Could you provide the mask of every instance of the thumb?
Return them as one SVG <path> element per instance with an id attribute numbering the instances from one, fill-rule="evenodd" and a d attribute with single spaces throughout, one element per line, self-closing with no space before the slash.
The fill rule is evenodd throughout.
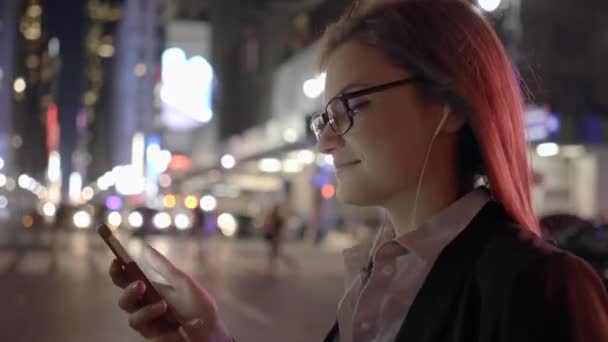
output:
<path id="1" fill-rule="evenodd" d="M 184 324 L 183 323 L 179 329 L 179 332 L 183 339 L 188 342 L 206 342 L 204 334 L 203 320 L 199 319 L 194 319 Z"/>
<path id="2" fill-rule="evenodd" d="M 204 330 L 206 330 L 202 320 L 199 318 L 190 321 L 182 325 L 179 329 L 179 333 L 182 337 L 182 338 L 188 342 L 205 342 L 209 341 L 209 334 Z"/>

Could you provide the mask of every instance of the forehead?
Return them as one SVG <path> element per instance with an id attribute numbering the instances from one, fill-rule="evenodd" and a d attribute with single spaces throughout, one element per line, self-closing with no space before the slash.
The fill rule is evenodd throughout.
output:
<path id="1" fill-rule="evenodd" d="M 392 81 L 409 76 L 408 72 L 401 68 L 395 66 L 376 48 L 370 47 L 354 42 L 348 42 L 338 47 L 329 57 L 327 63 L 326 90 L 323 97 L 326 101 L 341 93 L 343 88 L 351 84 L 360 84 L 363 86 L 369 86 Z"/>

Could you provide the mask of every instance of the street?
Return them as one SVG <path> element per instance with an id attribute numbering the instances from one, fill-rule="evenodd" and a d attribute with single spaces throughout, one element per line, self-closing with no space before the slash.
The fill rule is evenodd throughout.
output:
<path id="1" fill-rule="evenodd" d="M 217 238 L 203 241 L 190 237 L 155 236 L 145 241 L 166 255 L 185 271 L 191 274 L 215 296 L 224 319 L 237 341 L 320 341 L 335 319 L 335 309 L 342 290 L 342 263 L 340 253 L 303 243 L 286 244 L 286 251 L 297 263 L 297 267 L 282 262 L 275 273 L 268 268 L 266 247 L 261 240 L 225 240 Z M 143 341 L 143 338 L 129 329 L 126 315 L 119 310 L 117 303 L 120 291 L 112 285 L 106 272 L 113 256 L 98 236 L 91 231 L 52 233 L 5 227 L 0 236 L 0 285 L 4 309 L 1 317 L 0 342 L 104 342 Z M 133 239 L 130 244 L 142 245 L 141 239 Z"/>

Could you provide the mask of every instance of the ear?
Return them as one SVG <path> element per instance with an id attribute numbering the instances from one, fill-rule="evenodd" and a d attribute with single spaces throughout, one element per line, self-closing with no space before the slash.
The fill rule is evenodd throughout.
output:
<path id="1" fill-rule="evenodd" d="M 443 108 L 443 115 L 448 115 L 446 121 L 441 130 L 443 133 L 452 134 L 458 132 L 465 124 L 467 120 L 466 116 L 460 112 L 456 112 L 452 110 L 451 106 L 446 104 Z"/>

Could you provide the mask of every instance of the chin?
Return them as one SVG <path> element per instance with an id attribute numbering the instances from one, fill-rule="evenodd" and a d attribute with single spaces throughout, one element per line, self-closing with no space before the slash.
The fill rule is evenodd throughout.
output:
<path id="1" fill-rule="evenodd" d="M 351 205 L 358 206 L 378 206 L 381 202 L 379 196 L 372 191 L 366 191 L 365 187 L 357 186 L 351 186 L 337 185 L 336 197 L 340 202 Z"/>

